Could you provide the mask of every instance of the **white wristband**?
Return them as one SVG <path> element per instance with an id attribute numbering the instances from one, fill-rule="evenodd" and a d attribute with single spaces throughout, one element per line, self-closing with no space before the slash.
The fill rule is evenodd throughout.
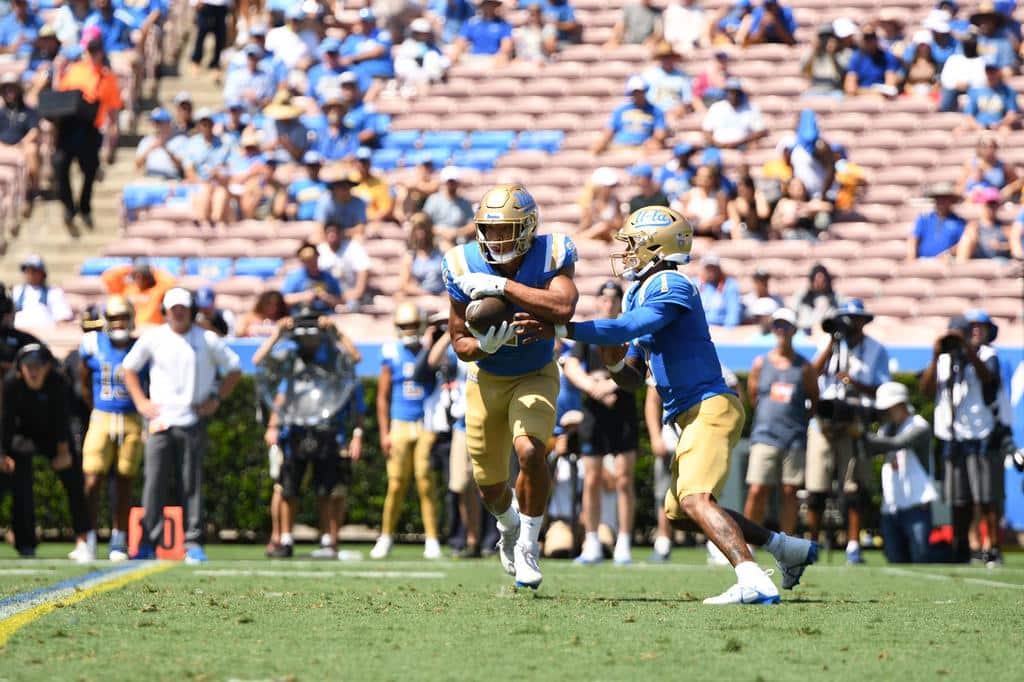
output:
<path id="1" fill-rule="evenodd" d="M 607 366 L 606 367 L 610 373 L 615 374 L 621 372 L 625 365 L 625 357 L 613 365 Z"/>
<path id="2" fill-rule="evenodd" d="M 555 338 L 565 338 L 567 335 L 567 324 L 556 324 L 554 327 L 554 332 Z"/>

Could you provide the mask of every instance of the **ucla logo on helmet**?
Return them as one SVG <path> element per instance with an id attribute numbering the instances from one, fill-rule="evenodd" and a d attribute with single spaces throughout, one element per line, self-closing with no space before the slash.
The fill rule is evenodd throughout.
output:
<path id="1" fill-rule="evenodd" d="M 519 189 L 514 192 L 513 197 L 515 203 L 519 206 L 521 210 L 528 210 L 534 206 L 534 201 L 531 195 L 523 189 Z"/>
<path id="2" fill-rule="evenodd" d="M 485 218 L 491 220 L 501 220 L 503 216 L 499 213 L 487 213 L 486 215 L 485 213 Z"/>
<path id="3" fill-rule="evenodd" d="M 633 221 L 636 228 L 644 228 L 653 227 L 657 228 L 669 226 L 673 221 L 672 215 L 655 207 L 652 208 L 644 209 L 636 214 Z"/>

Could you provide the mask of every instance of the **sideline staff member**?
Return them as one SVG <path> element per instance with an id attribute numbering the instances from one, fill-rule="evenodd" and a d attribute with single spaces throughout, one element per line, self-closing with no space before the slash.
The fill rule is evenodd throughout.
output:
<path id="1" fill-rule="evenodd" d="M 123 105 L 120 93 L 120 85 L 116 76 L 107 64 L 102 37 L 94 37 L 87 43 L 86 52 L 82 59 L 70 66 L 58 82 L 57 89 L 63 91 L 80 90 L 86 101 L 97 104 L 96 118 L 91 121 L 76 117 L 63 118 L 57 125 L 56 145 L 52 160 L 59 199 L 63 202 L 65 224 L 71 228 L 75 214 L 80 214 L 83 222 L 89 229 L 93 226 L 91 208 L 92 189 L 100 164 L 100 153 L 105 131 L 108 148 L 108 163 L 112 159 L 118 136 L 118 114 Z M 79 168 L 84 175 L 79 203 L 75 205 L 70 186 L 70 167 L 73 160 L 78 160 Z"/>

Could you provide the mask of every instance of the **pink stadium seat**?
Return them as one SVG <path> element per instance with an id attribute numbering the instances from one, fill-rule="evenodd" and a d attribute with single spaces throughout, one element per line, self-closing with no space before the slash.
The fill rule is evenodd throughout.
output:
<path id="1" fill-rule="evenodd" d="M 191 238 L 179 238 L 181 239 L 160 240 L 154 248 L 154 255 L 177 257 L 195 257 L 204 255 L 206 245 L 203 240 Z"/>
<path id="2" fill-rule="evenodd" d="M 814 258 L 848 258 L 852 259 L 861 255 L 862 247 L 861 242 L 837 238 L 825 241 L 820 241 L 811 245 L 810 256 Z"/>
<path id="3" fill-rule="evenodd" d="M 209 257 L 221 257 L 236 258 L 252 256 L 255 243 L 252 239 L 232 238 L 214 240 L 208 244 L 205 251 L 205 255 Z"/>
<path id="4" fill-rule="evenodd" d="M 914 298 L 906 297 L 898 297 L 894 296 L 881 298 L 871 302 L 868 307 L 868 311 L 876 315 L 883 315 L 898 318 L 907 318 L 914 317 L 917 313 L 917 303 Z"/>
<path id="5" fill-rule="evenodd" d="M 152 239 L 136 238 L 127 238 L 113 241 L 105 247 L 104 254 L 108 256 L 147 256 L 154 255 L 154 247 L 155 243 Z"/>
<path id="6" fill-rule="evenodd" d="M 880 284 L 878 280 L 871 278 L 844 278 L 836 281 L 835 288 L 842 296 L 867 300 L 873 299 L 878 295 L 880 288 Z"/>
<path id="7" fill-rule="evenodd" d="M 288 258 L 293 257 L 301 244 L 301 240 L 295 239 L 276 238 L 263 242 L 259 242 L 254 245 L 250 255 L 256 257 L 265 257 Z"/>
<path id="8" fill-rule="evenodd" d="M 970 308 L 970 300 L 965 298 L 940 296 L 929 300 L 920 302 L 917 310 L 919 315 L 941 316 L 950 317 L 961 314 Z"/>
<path id="9" fill-rule="evenodd" d="M 868 258 L 880 258 L 897 260 L 905 257 L 907 250 L 906 240 L 899 240 L 874 241 L 864 244 L 861 251 L 861 257 Z"/>
<path id="10" fill-rule="evenodd" d="M 868 277 L 873 277 L 881 279 L 887 279 L 892 275 L 896 266 L 892 260 L 873 258 L 871 259 L 854 259 L 848 262 L 845 272 L 847 276 Z"/>
<path id="11" fill-rule="evenodd" d="M 1024 299 L 1020 296 L 1012 298 L 989 298 L 987 297 L 976 302 L 976 306 L 984 309 L 990 316 L 1005 318 L 1012 320 L 1020 320 L 1024 315 Z"/>
<path id="12" fill-rule="evenodd" d="M 920 277 L 932 279 L 943 279 L 949 274 L 949 267 L 942 261 L 935 259 L 919 259 L 915 261 L 900 263 L 898 267 L 900 277 Z"/>
<path id="13" fill-rule="evenodd" d="M 407 247 L 404 240 L 390 239 L 372 239 L 366 241 L 364 245 L 367 252 L 371 257 L 385 259 L 397 259 L 407 252 Z"/>
<path id="14" fill-rule="evenodd" d="M 248 276 L 233 276 L 214 284 L 213 288 L 218 295 L 224 294 L 228 295 L 249 296 L 264 290 L 264 282 L 260 278 Z"/>
<path id="15" fill-rule="evenodd" d="M 888 296 L 907 296 L 922 299 L 930 298 L 936 291 L 946 296 L 951 295 L 951 292 L 947 291 L 944 284 L 936 287 L 933 280 L 922 278 L 909 278 L 895 277 L 885 283 L 883 287 L 883 295 Z"/>
<path id="16" fill-rule="evenodd" d="M 99 277 L 72 276 L 64 279 L 61 284 L 66 294 L 72 294 L 92 299 L 107 294 L 105 286 Z"/>

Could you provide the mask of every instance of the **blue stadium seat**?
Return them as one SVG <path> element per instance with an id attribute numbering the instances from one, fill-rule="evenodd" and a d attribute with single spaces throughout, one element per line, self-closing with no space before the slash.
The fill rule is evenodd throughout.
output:
<path id="1" fill-rule="evenodd" d="M 132 259 L 125 257 L 93 257 L 85 260 L 80 267 L 80 276 L 98 276 L 108 269 L 117 266 L 129 264 Z"/>
<path id="2" fill-rule="evenodd" d="M 449 147 L 437 147 L 439 148 L 424 149 L 414 152 L 406 159 L 406 166 L 418 164 L 424 159 L 431 159 L 435 167 L 439 168 L 446 165 L 454 150 Z"/>
<path id="3" fill-rule="evenodd" d="M 542 131 L 524 131 L 520 133 L 517 143 L 517 149 L 522 150 L 536 150 L 545 151 L 549 153 L 554 153 L 558 152 L 565 138 L 565 133 L 562 131 L 552 130 Z"/>
<path id="4" fill-rule="evenodd" d="M 233 259 L 224 257 L 209 257 L 207 258 L 188 258 L 185 262 L 185 274 L 191 276 L 197 276 L 212 281 L 220 281 L 226 279 L 231 276 L 234 263 Z"/>
<path id="5" fill-rule="evenodd" d="M 446 148 L 450 149 L 455 148 L 459 148 L 464 145 L 467 135 L 464 131 L 426 131 L 422 137 L 422 149 Z"/>
<path id="6" fill-rule="evenodd" d="M 396 168 L 403 154 L 403 150 L 396 148 L 377 149 L 373 154 L 371 161 L 372 167 L 382 170 L 392 170 Z"/>
<path id="7" fill-rule="evenodd" d="M 500 149 L 469 149 L 471 150 L 458 151 L 453 155 L 451 161 L 452 165 L 464 168 L 471 168 L 476 170 L 485 171 L 493 169 L 497 161 L 502 155 L 504 151 Z"/>
<path id="8" fill-rule="evenodd" d="M 126 211 L 130 213 L 143 209 L 163 204 L 166 200 L 170 191 L 170 186 L 162 184 L 129 184 L 124 187 L 122 201 Z"/>
<path id="9" fill-rule="evenodd" d="M 516 141 L 516 131 L 506 130 L 503 131 L 478 131 L 471 133 L 469 140 L 469 145 L 471 149 L 497 149 L 503 152 L 508 151 Z"/>
<path id="10" fill-rule="evenodd" d="M 398 130 L 389 132 L 382 138 L 382 147 L 385 149 L 393 149 L 410 150 L 415 148 L 421 134 L 419 130 Z"/>
<path id="11" fill-rule="evenodd" d="M 271 257 L 246 257 L 235 260 L 234 274 L 237 276 L 254 276 L 264 279 L 268 279 L 276 275 L 283 265 L 283 259 Z"/>
<path id="12" fill-rule="evenodd" d="M 152 266 L 163 270 L 173 275 L 177 276 L 182 272 L 183 262 L 182 258 L 178 257 L 164 257 L 156 256 L 149 259 Z"/>

